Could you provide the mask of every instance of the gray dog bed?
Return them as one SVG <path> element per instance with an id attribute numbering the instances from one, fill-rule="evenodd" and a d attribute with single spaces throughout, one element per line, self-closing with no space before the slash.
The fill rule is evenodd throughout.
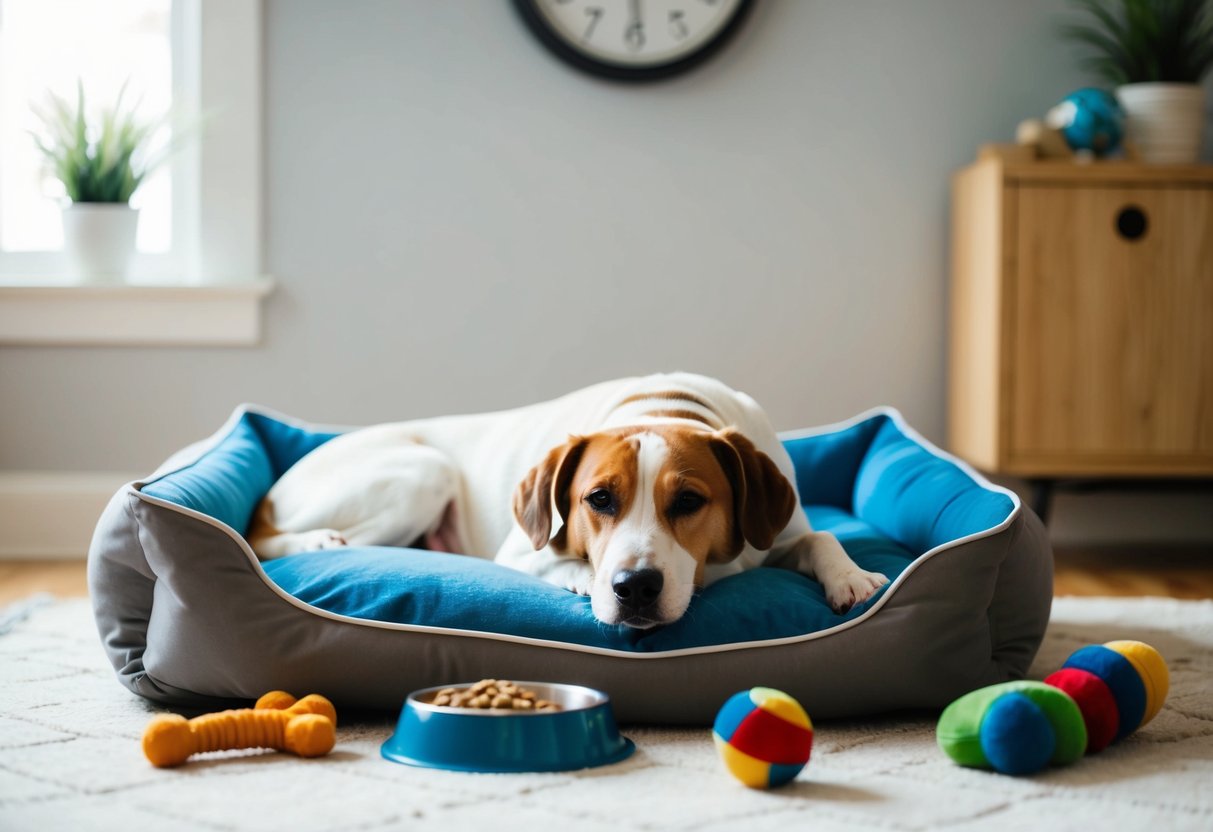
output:
<path id="1" fill-rule="evenodd" d="M 798 698 L 814 720 L 911 708 L 938 708 L 971 689 L 1024 676 L 1045 631 L 1052 597 L 1052 556 L 1044 528 L 1018 499 L 920 438 L 890 409 L 873 410 L 844 424 L 784 435 L 805 508 L 815 528 L 833 531 L 860 565 L 894 579 L 875 598 L 841 616 L 828 609 L 819 584 L 793 572 L 762 568 L 717 582 L 696 597 L 684 618 L 672 626 L 645 632 L 599 625 L 583 598 L 481 559 L 381 546 L 307 553 L 261 565 L 242 536 L 258 502 L 289 465 L 337 433 L 252 407 L 241 407 L 215 436 L 177 454 L 152 476 L 123 487 L 110 502 L 97 527 L 89 555 L 89 579 L 99 632 L 121 683 L 150 700 L 180 706 L 214 707 L 255 698 L 270 689 L 326 694 L 340 706 L 397 709 L 410 690 L 489 677 L 577 683 L 606 690 L 624 722 L 708 724 L 729 694 L 757 685 L 779 688 Z"/>

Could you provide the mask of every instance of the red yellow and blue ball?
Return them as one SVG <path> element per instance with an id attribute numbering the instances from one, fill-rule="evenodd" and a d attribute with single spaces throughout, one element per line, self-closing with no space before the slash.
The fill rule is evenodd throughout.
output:
<path id="1" fill-rule="evenodd" d="M 961 765 L 984 768 L 1015 775 L 1035 773 L 1050 764 L 1065 765 L 1088 753 L 1095 753 L 1149 722 L 1161 709 L 1170 685 L 1166 663 L 1155 649 L 1138 641 L 1116 641 L 1081 648 L 1068 658 L 1061 669 L 1040 682 L 1023 681 L 1003 683 L 974 691 L 953 702 L 942 714 L 937 729 L 937 741 L 948 756 Z"/>
<path id="2" fill-rule="evenodd" d="M 804 768 L 810 758 L 813 736 L 811 721 L 799 703 L 787 694 L 771 688 L 756 687 L 731 696 L 720 709 L 714 722 L 713 737 L 718 751 L 727 769 L 744 784 L 752 788 L 773 788 L 789 782 Z"/>

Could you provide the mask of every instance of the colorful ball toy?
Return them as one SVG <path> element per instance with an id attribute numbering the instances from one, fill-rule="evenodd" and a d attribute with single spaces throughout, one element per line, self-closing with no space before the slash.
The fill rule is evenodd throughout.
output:
<path id="1" fill-rule="evenodd" d="M 947 706 L 937 726 L 937 741 L 946 754 L 960 765 L 992 769 L 1005 774 L 1019 775 L 1035 773 L 1048 765 L 1067 765 L 1085 754 L 1096 753 L 1150 721 L 1161 709 L 1170 686 L 1166 662 L 1154 648 L 1138 641 L 1116 641 L 1081 648 L 1068 658 L 1061 669 L 1040 682 L 1022 681 L 1004 683 L 973 691 Z"/>
<path id="2" fill-rule="evenodd" d="M 1060 130 L 1070 148 L 1077 151 L 1088 151 L 1098 156 L 1103 156 L 1115 150 L 1120 144 L 1124 133 L 1125 113 L 1115 96 L 1101 89 L 1088 87 L 1072 92 L 1048 112 L 1045 121 L 1049 126 Z"/>
<path id="3" fill-rule="evenodd" d="M 799 703 L 787 694 L 771 688 L 756 687 L 731 696 L 720 709 L 714 722 L 713 737 L 719 754 L 730 773 L 744 784 L 752 788 L 774 788 L 790 782 L 805 766 L 810 758 L 813 736 L 811 721 Z"/>

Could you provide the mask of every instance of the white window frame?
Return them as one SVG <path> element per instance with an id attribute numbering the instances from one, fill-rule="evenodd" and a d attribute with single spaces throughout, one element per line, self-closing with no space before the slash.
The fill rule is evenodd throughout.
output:
<path id="1" fill-rule="evenodd" d="M 172 0 L 173 105 L 188 115 L 203 114 L 202 126 L 171 160 L 173 180 L 173 242 L 170 254 L 136 253 L 130 276 L 132 282 L 189 285 L 238 282 L 256 279 L 261 273 L 262 208 L 261 201 L 261 84 L 262 3 L 258 0 Z M 69 272 L 65 253 L 60 252 L 0 252 L 0 276 L 5 284 L 41 285 L 66 278 Z"/>
<path id="2" fill-rule="evenodd" d="M 173 26 L 183 31 L 183 89 L 197 101 L 198 111 L 210 117 L 192 156 L 187 157 L 186 186 L 181 192 L 194 196 L 186 205 L 173 204 L 175 214 L 180 209 L 187 224 L 185 256 L 189 267 L 187 282 L 225 282 L 250 280 L 261 274 L 263 227 L 262 194 L 262 0 L 174 0 L 174 18 L 183 17 L 182 24 Z"/>
<path id="3" fill-rule="evenodd" d="M 71 279 L 63 252 L 0 252 L 0 344 L 81 345 L 251 345 L 260 341 L 261 301 L 275 286 L 262 271 L 263 214 L 262 199 L 262 0 L 172 0 L 173 105 L 203 115 L 202 127 L 173 159 L 173 241 L 171 254 L 137 253 L 128 284 L 82 286 Z"/>

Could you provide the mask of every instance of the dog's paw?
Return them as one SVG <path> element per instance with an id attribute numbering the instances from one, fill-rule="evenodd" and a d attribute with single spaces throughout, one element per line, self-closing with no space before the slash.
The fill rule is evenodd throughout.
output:
<path id="1" fill-rule="evenodd" d="M 292 550 L 298 552 L 306 552 L 332 549 L 347 546 L 347 542 L 341 534 L 334 529 L 319 529 L 296 534 Z"/>
<path id="2" fill-rule="evenodd" d="M 594 579 L 594 571 L 588 564 L 582 563 L 568 564 L 569 568 L 563 576 L 563 584 L 564 588 L 579 595 L 586 596 L 590 595 Z"/>
<path id="3" fill-rule="evenodd" d="M 842 573 L 824 583 L 827 600 L 834 611 L 838 613 L 844 613 L 856 605 L 864 602 L 890 580 L 885 575 L 855 568 Z"/>

